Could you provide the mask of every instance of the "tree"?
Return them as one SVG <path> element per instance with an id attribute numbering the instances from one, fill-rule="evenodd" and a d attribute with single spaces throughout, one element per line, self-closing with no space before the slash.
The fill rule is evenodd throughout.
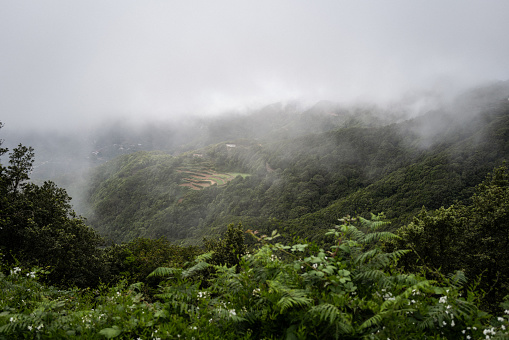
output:
<path id="1" fill-rule="evenodd" d="M 20 144 L 9 155 L 8 167 L 0 163 L 0 252 L 5 254 L 7 263 L 17 263 L 27 267 L 37 266 L 48 268 L 50 272 L 48 279 L 53 283 L 65 283 L 69 285 L 87 286 L 97 284 L 103 272 L 102 254 L 98 246 L 102 240 L 96 232 L 87 226 L 82 218 L 77 216 L 70 205 L 70 198 L 64 189 L 57 187 L 55 183 L 48 181 L 41 186 L 28 182 L 34 159 L 34 149 Z M 0 155 L 7 153 L 9 149 L 1 148 Z"/>
<path id="2" fill-rule="evenodd" d="M 401 228 L 398 232 L 401 239 L 397 244 L 398 248 L 403 249 L 410 248 L 414 250 L 413 254 L 405 258 L 403 262 L 407 269 L 414 271 L 421 267 L 436 276 L 440 273 L 451 273 L 457 270 L 463 270 L 471 283 L 479 279 L 479 288 L 485 292 L 484 302 L 487 308 L 493 310 L 497 308 L 497 302 L 501 301 L 503 297 L 509 293 L 509 254 L 507 250 L 509 246 L 509 177 L 505 167 L 495 168 L 493 174 L 489 175 L 484 182 L 477 186 L 471 205 L 453 205 L 448 208 L 442 208 L 432 211 L 423 210 L 410 224 Z"/>
<path id="3" fill-rule="evenodd" d="M 212 251 L 213 253 L 210 263 L 217 265 L 225 265 L 229 267 L 236 265 L 239 263 L 241 257 L 246 253 L 247 249 L 245 242 L 243 226 L 240 222 L 236 227 L 232 224 L 228 225 L 227 229 L 222 239 L 216 240 L 204 240 L 205 247 L 207 251 Z"/>

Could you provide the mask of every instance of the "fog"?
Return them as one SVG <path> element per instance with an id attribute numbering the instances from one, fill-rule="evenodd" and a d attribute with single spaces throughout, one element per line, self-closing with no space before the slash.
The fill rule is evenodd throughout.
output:
<path id="1" fill-rule="evenodd" d="M 299 101 L 311 105 L 321 99 L 347 103 L 361 101 L 389 102 L 403 96 L 414 98 L 417 93 L 439 92 L 448 96 L 477 83 L 509 79 L 509 46 L 507 42 L 509 1 L 386 1 L 382 2 L 352 1 L 212 1 L 91 1 L 71 2 L 63 1 L 4 1 L 0 13 L 0 112 L 5 131 L 26 129 L 61 130 L 98 126 L 105 118 L 141 121 L 149 119 L 176 119 L 191 115 L 208 115 L 224 111 L 259 107 L 277 101 Z M 410 105 L 418 109 L 424 101 L 415 99 Z"/>

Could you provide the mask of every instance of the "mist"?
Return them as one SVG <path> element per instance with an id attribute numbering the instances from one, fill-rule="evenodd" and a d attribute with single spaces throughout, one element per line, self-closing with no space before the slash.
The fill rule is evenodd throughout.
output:
<path id="1" fill-rule="evenodd" d="M 190 115 L 210 115 L 229 110 L 248 110 L 281 101 L 297 101 L 310 105 L 324 99 L 342 103 L 367 102 L 388 103 L 402 97 L 433 91 L 449 96 L 477 83 L 509 79 L 509 45 L 505 43 L 509 24 L 506 19 L 509 3 L 501 1 L 408 2 L 404 1 L 370 2 L 323 1 L 314 3 L 303 1 L 258 1 L 249 3 L 232 1 L 196 1 L 176 2 L 150 1 L 70 2 L 56 0 L 42 3 L 36 1 L 10 2 L 3 4 L 0 16 L 0 109 L 6 130 L 61 130 L 95 128 L 106 119 L 136 121 L 176 119 Z"/>

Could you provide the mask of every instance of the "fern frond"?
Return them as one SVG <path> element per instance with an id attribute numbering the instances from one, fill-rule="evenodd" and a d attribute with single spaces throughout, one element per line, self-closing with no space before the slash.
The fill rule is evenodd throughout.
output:
<path id="1" fill-rule="evenodd" d="M 373 232 L 365 235 L 362 241 L 362 243 L 367 244 L 374 243 L 382 241 L 385 241 L 399 239 L 400 237 L 390 232 Z"/>
<path id="2" fill-rule="evenodd" d="M 473 303 L 462 300 L 456 300 L 456 310 L 458 313 L 457 315 L 459 319 L 462 319 L 470 317 L 471 315 L 475 315 L 477 312 L 477 308 Z"/>
<path id="3" fill-rule="evenodd" d="M 335 306 L 331 304 L 327 303 L 322 303 L 322 304 L 315 306 L 312 307 L 309 311 L 309 313 L 313 315 L 318 317 L 321 321 L 327 321 L 331 324 L 333 324 L 336 319 L 340 317 L 341 313 L 341 311 Z"/>
<path id="4" fill-rule="evenodd" d="M 377 269 L 372 269 L 374 270 L 367 270 L 357 274 L 354 277 L 354 281 L 368 281 L 372 282 L 379 281 L 383 281 L 386 277 L 385 273 L 381 270 Z"/>
<path id="5" fill-rule="evenodd" d="M 435 323 L 440 325 L 442 324 L 444 320 L 448 320 L 450 317 L 444 312 L 448 311 L 442 307 L 444 306 L 436 305 L 435 306 L 431 306 L 425 316 L 424 320 L 421 322 L 417 324 L 418 328 L 424 329 L 428 328 L 431 329 L 435 327 Z"/>
<path id="6" fill-rule="evenodd" d="M 284 313 L 284 311 L 295 306 L 307 306 L 311 304 L 313 300 L 307 297 L 305 290 L 291 289 L 291 290 L 285 291 L 282 298 L 277 302 L 277 306 L 281 307 L 281 313 Z"/>
<path id="7" fill-rule="evenodd" d="M 342 338 L 340 337 L 345 334 L 349 334 L 352 335 L 355 331 L 354 327 L 348 322 L 339 322 L 339 321 L 334 324 L 334 325 L 336 329 L 335 334 L 336 339 Z"/>
<path id="8" fill-rule="evenodd" d="M 374 258 L 374 257 L 382 251 L 376 248 L 371 250 L 370 250 L 363 253 L 355 260 L 356 263 L 361 264 L 366 262 L 370 259 Z"/>
<path id="9" fill-rule="evenodd" d="M 197 264 L 190 268 L 189 268 L 182 272 L 182 277 L 185 278 L 190 277 L 194 275 L 198 272 L 207 268 L 210 266 L 207 262 L 198 262 Z"/>
<path id="10" fill-rule="evenodd" d="M 147 277 L 164 277 L 172 275 L 181 273 L 182 269 L 178 268 L 159 267 L 154 270 L 154 271 L 150 273 Z"/>
<path id="11" fill-rule="evenodd" d="M 451 281 L 451 284 L 456 287 L 459 288 L 463 287 L 467 284 L 468 280 L 466 276 L 463 271 L 457 271 L 453 274 L 449 274 L 448 276 Z"/>
<path id="12" fill-rule="evenodd" d="M 373 316 L 362 323 L 360 327 L 361 330 L 375 326 L 379 326 L 383 319 L 382 314 L 384 313 L 380 313 Z"/>
<path id="13" fill-rule="evenodd" d="M 244 287 L 241 282 L 237 279 L 232 279 L 227 282 L 227 285 L 231 292 L 237 293 L 237 292 L 241 291 Z"/>
<path id="14" fill-rule="evenodd" d="M 359 241 L 363 239 L 365 234 L 361 231 L 356 228 L 355 226 L 351 225 L 344 225 L 340 226 L 340 229 L 345 235 L 346 236 L 353 240 L 358 241 Z"/>
<path id="15" fill-rule="evenodd" d="M 196 263 L 203 262 L 211 259 L 214 253 L 214 251 L 209 251 L 211 252 L 204 253 L 196 257 L 195 260 Z"/>
<path id="16" fill-rule="evenodd" d="M 335 305 L 328 303 L 322 303 L 309 309 L 308 314 L 313 318 L 318 318 L 320 322 L 326 322 L 335 329 L 335 338 L 340 338 L 346 334 L 351 334 L 355 333 L 355 328 L 351 325 L 351 321 L 348 314 L 341 312 Z M 330 327 L 324 327 L 322 334 L 324 338 L 330 338 L 331 332 Z"/>
<path id="17" fill-rule="evenodd" d="M 383 226 L 389 225 L 391 221 L 385 221 L 385 216 L 383 213 L 376 215 L 372 213 L 371 214 L 371 218 L 370 220 L 360 217 L 358 217 L 358 218 L 362 225 L 363 225 L 369 229 L 369 230 L 374 231 L 378 229 Z"/>

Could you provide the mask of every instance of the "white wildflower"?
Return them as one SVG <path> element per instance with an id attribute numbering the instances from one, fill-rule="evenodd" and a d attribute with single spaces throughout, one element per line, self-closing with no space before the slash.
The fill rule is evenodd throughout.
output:
<path id="1" fill-rule="evenodd" d="M 504 318 L 502 317 L 498 317 L 497 320 L 501 322 L 505 321 L 504 320 Z"/>

